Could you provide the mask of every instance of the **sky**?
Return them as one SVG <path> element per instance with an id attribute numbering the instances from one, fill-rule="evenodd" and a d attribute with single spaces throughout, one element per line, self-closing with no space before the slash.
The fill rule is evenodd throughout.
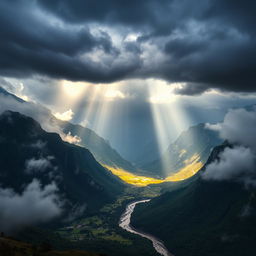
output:
<path id="1" fill-rule="evenodd" d="M 256 63 L 256 36 L 255 32 L 256 18 L 255 14 L 256 2 L 251 0 L 244 1 L 234 0 L 136 0 L 112 0 L 106 1 L 78 0 L 74 1 L 62 0 L 1 0 L 0 8 L 0 86 L 27 100 L 42 104 L 51 110 L 56 117 L 89 127 L 105 138 L 126 158 L 133 161 L 147 148 L 163 151 L 182 131 L 192 125 L 202 122 L 221 122 L 229 108 L 254 104 L 256 97 L 255 75 Z"/>

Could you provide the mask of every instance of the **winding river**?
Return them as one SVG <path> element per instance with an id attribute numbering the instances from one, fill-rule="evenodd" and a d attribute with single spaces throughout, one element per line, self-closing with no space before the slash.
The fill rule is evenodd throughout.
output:
<path id="1" fill-rule="evenodd" d="M 140 236 L 148 239 L 152 242 L 153 246 L 158 253 L 164 256 L 174 256 L 174 255 L 170 253 L 161 241 L 157 238 L 149 234 L 139 231 L 132 227 L 130 223 L 131 219 L 131 216 L 137 204 L 144 203 L 150 201 L 150 199 L 146 199 L 148 200 L 141 200 L 134 202 L 128 204 L 123 214 L 121 215 L 119 223 L 119 226 L 125 230 L 132 233 L 136 234 Z"/>

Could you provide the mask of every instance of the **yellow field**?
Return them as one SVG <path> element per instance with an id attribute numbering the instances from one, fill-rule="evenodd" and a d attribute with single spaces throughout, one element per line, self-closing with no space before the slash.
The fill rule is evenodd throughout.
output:
<path id="1" fill-rule="evenodd" d="M 125 170 L 120 168 L 115 168 L 110 166 L 104 165 L 105 169 L 106 168 L 119 178 L 127 183 L 138 186 L 146 186 L 150 184 L 157 184 L 170 181 L 174 182 L 181 181 L 187 179 L 191 177 L 195 174 L 202 168 L 203 164 L 200 160 L 199 162 L 199 158 L 198 156 L 194 156 L 190 159 L 186 160 L 187 165 L 176 173 L 167 177 L 168 178 L 162 179 L 158 179 L 150 177 L 136 175 Z"/>

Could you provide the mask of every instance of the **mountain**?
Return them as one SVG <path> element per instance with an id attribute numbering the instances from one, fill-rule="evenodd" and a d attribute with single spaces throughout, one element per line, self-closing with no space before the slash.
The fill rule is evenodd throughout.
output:
<path id="1" fill-rule="evenodd" d="M 2 94 L 2 95 L 10 97 L 21 103 L 26 102 L 24 100 L 18 97 L 13 94 L 10 93 L 4 89 L 0 86 L 0 94 Z"/>
<path id="2" fill-rule="evenodd" d="M 171 144 L 163 155 L 158 159 L 148 163 L 140 168 L 152 175 L 159 175 L 165 177 L 171 174 L 175 173 L 186 166 L 194 162 L 200 162 L 204 164 L 209 156 L 212 148 L 223 142 L 218 136 L 216 132 L 205 128 L 205 124 L 200 124 L 191 127 L 186 131 L 182 132 L 175 142 Z"/>
<path id="3" fill-rule="evenodd" d="M 69 208 L 69 212 L 77 212 L 81 205 L 81 210 L 88 214 L 96 211 L 105 204 L 114 200 L 123 191 L 124 186 L 119 179 L 114 176 L 97 162 L 92 154 L 86 149 L 82 147 L 64 142 L 58 134 L 45 132 L 39 124 L 34 120 L 17 112 L 5 111 L 0 117 L 0 179 L 1 189 L 6 193 L 11 189 L 14 193 L 27 195 L 29 191 L 41 192 L 43 199 L 48 191 L 53 192 L 53 189 L 58 195 L 57 199 L 62 202 L 60 207 L 65 209 Z"/>
<path id="4" fill-rule="evenodd" d="M 81 140 L 79 144 L 89 149 L 96 159 L 100 163 L 107 166 L 120 168 L 131 171 L 135 171 L 135 167 L 129 162 L 121 157 L 117 151 L 110 146 L 109 142 L 108 142 L 98 135 L 95 132 L 88 128 L 83 127 L 80 125 L 76 125 L 69 122 L 59 120 L 55 120 L 55 121 L 65 134 L 69 134 L 69 133 L 73 136 L 78 136 Z"/>
<path id="5" fill-rule="evenodd" d="M 233 255 L 242 256 L 250 256 L 254 254 L 256 249 L 255 239 L 256 239 L 256 188 L 247 189 L 242 185 L 236 182 L 228 181 L 206 181 L 201 178 L 201 174 L 204 170 L 204 167 L 198 174 L 191 178 L 191 182 L 187 182 L 185 186 L 179 187 L 173 191 L 165 193 L 159 197 L 151 200 L 149 203 L 137 206 L 132 217 L 132 222 L 133 226 L 139 229 L 152 234 L 163 240 L 169 251 L 176 255 L 183 256 L 187 255 L 194 256 L 229 256 Z M 219 154 L 229 145 L 224 144 L 213 149 L 206 165 L 218 159 Z"/>
<path id="6" fill-rule="evenodd" d="M 0 95 L 11 98 L 15 102 L 22 105 L 15 106 L 18 104 L 10 104 L 12 108 L 11 110 L 18 111 L 30 116 L 43 125 L 48 124 L 48 126 L 53 126 L 56 132 L 62 132 L 67 135 L 79 136 L 79 144 L 89 150 L 93 154 L 97 161 L 104 165 L 120 168 L 131 171 L 135 171 L 135 167 L 121 156 L 115 149 L 113 149 L 109 143 L 90 129 L 83 127 L 80 125 L 76 125 L 66 121 L 62 121 L 55 118 L 49 110 L 40 105 L 35 104 L 27 102 L 8 92 L 0 87 Z"/>

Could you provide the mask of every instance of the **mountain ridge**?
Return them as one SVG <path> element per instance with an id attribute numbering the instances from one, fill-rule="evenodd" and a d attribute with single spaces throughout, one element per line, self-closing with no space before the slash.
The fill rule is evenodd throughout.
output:
<path id="1" fill-rule="evenodd" d="M 47 196 L 47 190 L 51 188 L 50 192 L 55 192 L 55 198 L 62 202 L 59 207 L 65 211 L 68 215 L 77 214 L 80 209 L 80 214 L 88 214 L 96 211 L 105 204 L 113 201 L 119 195 L 123 192 L 125 185 L 97 162 L 92 154 L 85 148 L 62 141 L 61 137 L 56 133 L 49 133 L 43 130 L 38 122 L 17 112 L 5 111 L 0 117 L 0 151 L 1 155 L 0 162 L 0 182 L 2 191 L 7 191 L 11 189 L 13 194 L 18 193 L 24 197 L 31 191 L 35 191 L 43 196 Z"/>
<path id="2" fill-rule="evenodd" d="M 166 177 L 171 174 L 175 173 L 186 166 L 187 162 L 191 162 L 190 160 L 197 157 L 199 162 L 205 163 L 210 154 L 212 148 L 218 145 L 223 142 L 218 136 L 216 132 L 205 128 L 205 124 L 201 123 L 190 127 L 185 131 L 183 131 L 175 141 L 171 143 L 163 155 L 158 159 L 143 166 L 142 169 L 152 174 L 159 172 L 160 176 Z"/>
<path id="3" fill-rule="evenodd" d="M 26 110 L 24 111 L 26 115 L 33 115 L 32 117 L 41 123 L 40 117 L 38 116 L 43 115 L 43 121 L 47 119 L 47 122 L 49 122 L 49 126 L 54 126 L 57 133 L 59 128 L 65 135 L 79 136 L 78 140 L 80 145 L 90 150 L 96 159 L 103 164 L 108 165 L 114 167 L 119 167 L 127 170 L 134 171 L 136 168 L 130 163 L 126 160 L 114 149 L 111 146 L 106 140 L 97 134 L 92 130 L 86 127 L 66 121 L 58 120 L 60 119 L 55 118 L 49 110 L 39 105 L 33 103 L 29 103 L 0 87 L 0 94 L 11 98 L 21 104 L 25 104 L 29 110 L 29 111 Z M 39 113 L 33 114 L 33 108 Z M 28 104 L 32 104 L 31 106 Z"/>

